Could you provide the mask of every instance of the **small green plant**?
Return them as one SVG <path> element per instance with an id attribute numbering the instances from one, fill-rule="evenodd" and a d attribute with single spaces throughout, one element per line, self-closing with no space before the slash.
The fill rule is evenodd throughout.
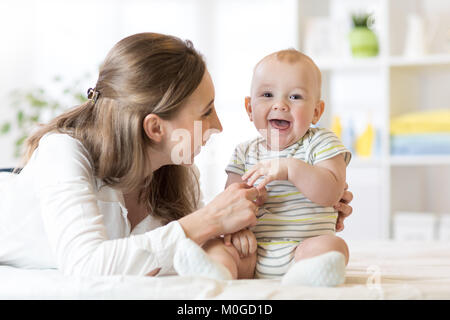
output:
<path id="1" fill-rule="evenodd" d="M 14 112 L 13 118 L 0 124 L 0 136 L 4 136 L 13 133 L 17 135 L 14 141 L 14 157 L 17 158 L 21 155 L 24 142 L 33 129 L 40 123 L 44 123 L 73 106 L 83 103 L 87 100 L 86 93 L 82 92 L 78 89 L 81 82 L 90 77 L 88 73 L 81 78 L 76 80 L 72 83 L 68 85 L 63 82 L 62 77 L 57 76 L 52 79 L 53 88 L 61 87 L 57 94 L 53 93 L 48 90 L 38 87 L 27 90 L 21 89 L 13 90 L 10 94 L 11 103 L 9 105 Z"/>
<path id="2" fill-rule="evenodd" d="M 374 18 L 373 14 L 365 13 L 353 13 L 351 16 L 353 24 L 353 27 L 349 35 L 350 44 L 353 57 L 357 58 L 372 57 L 377 56 L 379 52 L 379 47 L 378 40 L 376 35 L 372 29 L 374 22 Z"/>
<path id="3" fill-rule="evenodd" d="M 356 27 L 371 28 L 371 27 L 374 23 L 374 18 L 372 14 L 366 13 L 356 13 L 352 14 L 352 19 L 353 25 L 356 29 Z"/>

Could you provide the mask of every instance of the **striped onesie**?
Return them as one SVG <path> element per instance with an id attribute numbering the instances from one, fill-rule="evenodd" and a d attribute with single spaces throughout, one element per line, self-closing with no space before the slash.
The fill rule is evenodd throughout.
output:
<path id="1" fill-rule="evenodd" d="M 319 206 L 303 196 L 293 184 L 288 181 L 271 181 L 266 187 L 268 194 L 268 199 L 258 212 L 258 221 L 256 226 L 252 228 L 258 243 L 255 278 L 276 278 L 284 275 L 293 263 L 295 250 L 298 244 L 304 239 L 320 235 L 335 234 L 335 226 L 337 218 L 337 211 L 330 207 Z M 258 138 L 238 144 L 225 171 L 238 174 L 242 176 L 245 172 L 259 161 L 280 158 L 293 157 L 312 165 L 316 163 L 333 157 L 339 154 L 344 154 L 346 165 L 351 160 L 351 154 L 334 133 L 327 129 L 319 128 L 310 128 L 299 141 L 281 151 L 270 151 L 265 148 L 263 138 Z M 255 184 L 256 185 L 264 177 L 260 177 Z"/>

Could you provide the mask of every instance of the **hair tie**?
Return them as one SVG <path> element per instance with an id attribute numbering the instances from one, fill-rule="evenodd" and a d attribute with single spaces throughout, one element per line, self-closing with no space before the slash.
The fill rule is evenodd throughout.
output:
<path id="1" fill-rule="evenodd" d="M 92 100 L 94 104 L 95 104 L 98 99 L 98 98 L 100 94 L 100 92 L 92 88 L 89 88 L 87 91 L 87 95 L 88 99 Z"/>

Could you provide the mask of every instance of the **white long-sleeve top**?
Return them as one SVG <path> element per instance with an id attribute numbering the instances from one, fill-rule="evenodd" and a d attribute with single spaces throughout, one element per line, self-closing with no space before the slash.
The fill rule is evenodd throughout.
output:
<path id="1" fill-rule="evenodd" d="M 178 241 L 186 236 L 179 223 L 174 221 L 162 227 L 158 219 L 148 216 L 131 231 L 122 192 L 105 185 L 101 180 L 94 177 L 89 154 L 81 142 L 65 134 L 50 133 L 41 138 L 39 145 L 20 174 L 3 174 L 0 178 L 0 263 L 25 268 L 58 268 L 65 274 L 96 275 L 126 274 L 131 275 L 144 275 L 157 268 L 161 268 L 160 275 L 172 272 L 173 255 Z"/>

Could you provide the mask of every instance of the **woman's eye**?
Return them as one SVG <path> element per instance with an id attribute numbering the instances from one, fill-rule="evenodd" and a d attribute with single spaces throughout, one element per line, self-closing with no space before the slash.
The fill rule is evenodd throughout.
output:
<path id="1" fill-rule="evenodd" d="M 272 97 L 273 95 L 269 92 L 265 92 L 264 94 L 263 92 L 263 97 Z"/>
<path id="2" fill-rule="evenodd" d="M 210 109 L 202 116 L 206 117 L 208 116 L 212 113 L 212 109 Z"/>
<path id="3" fill-rule="evenodd" d="M 299 94 L 294 94 L 290 96 L 290 99 L 295 99 L 293 100 L 302 99 L 304 98 Z"/>

